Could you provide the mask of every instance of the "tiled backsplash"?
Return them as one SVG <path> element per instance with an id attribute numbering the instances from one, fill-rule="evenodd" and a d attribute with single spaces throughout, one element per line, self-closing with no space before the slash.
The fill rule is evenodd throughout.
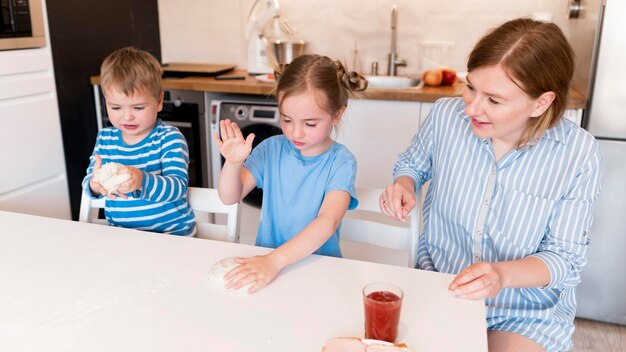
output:
<path id="1" fill-rule="evenodd" d="M 507 1 L 479 0 L 381 0 L 365 2 L 360 0 L 319 0 L 313 1 L 291 0 L 280 0 L 281 14 L 297 29 L 296 36 L 308 42 L 307 52 L 314 52 L 341 59 L 351 67 L 355 41 L 357 46 L 362 70 L 369 71 L 372 62 L 377 60 L 381 74 L 385 72 L 391 39 L 390 20 L 391 6 L 396 4 L 398 9 L 397 52 L 407 60 L 408 66 L 398 68 L 399 74 L 417 74 L 420 70 L 420 41 L 449 41 L 454 42 L 449 58 L 449 66 L 460 71 L 465 71 L 465 62 L 468 54 L 477 39 L 488 29 L 514 17 L 533 16 L 543 19 L 550 19 L 560 25 L 564 32 L 568 34 L 567 0 L 529 0 Z M 158 0 L 159 8 L 162 54 L 164 62 L 177 61 L 223 63 L 231 63 L 246 67 L 246 43 L 244 32 L 247 16 L 255 0 L 224 1 L 220 0 L 187 0 L 182 3 L 176 0 Z"/>

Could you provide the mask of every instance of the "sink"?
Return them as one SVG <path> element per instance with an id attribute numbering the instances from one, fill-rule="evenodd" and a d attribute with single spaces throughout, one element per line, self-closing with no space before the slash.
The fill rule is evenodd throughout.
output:
<path id="1" fill-rule="evenodd" d="M 405 88 L 417 86 L 421 81 L 421 79 L 417 77 L 397 76 L 371 75 L 366 75 L 365 77 L 368 81 L 368 88 Z"/>

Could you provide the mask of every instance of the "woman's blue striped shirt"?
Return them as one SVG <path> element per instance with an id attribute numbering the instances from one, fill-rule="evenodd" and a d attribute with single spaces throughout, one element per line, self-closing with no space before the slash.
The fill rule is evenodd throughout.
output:
<path id="1" fill-rule="evenodd" d="M 576 307 L 575 288 L 580 281 L 579 272 L 585 264 L 589 239 L 588 232 L 592 219 L 592 208 L 600 187 L 600 152 L 597 142 L 590 134 L 566 119 L 546 131 L 534 146 L 512 150 L 496 163 L 490 139 L 481 139 L 472 133 L 470 120 L 464 111 L 465 106 L 461 98 L 445 98 L 436 102 L 425 122 L 407 150 L 400 155 L 393 172 L 394 177 L 411 176 L 419 187 L 430 180 L 424 204 L 424 229 L 419 241 L 418 268 L 456 274 L 475 262 L 511 261 L 534 255 L 546 264 L 551 274 L 551 281 L 547 287 L 503 289 L 496 298 L 486 300 L 488 328 L 511 331 L 528 336 L 550 350 L 569 350 Z"/>
<path id="2" fill-rule="evenodd" d="M 116 162 L 139 169 L 143 172 L 142 188 L 128 195 L 129 199 L 107 199 L 105 203 L 105 215 L 108 221 L 112 225 L 177 235 L 187 235 L 195 233 L 195 217 L 187 201 L 188 172 L 189 154 L 185 138 L 176 127 L 165 124 L 159 119 L 150 134 L 139 143 L 129 146 L 123 141 L 120 129 L 108 127 L 99 131 L 94 149 L 83 185 L 85 192 L 93 197 L 89 187 L 96 153 L 101 156 L 103 165 L 108 162 Z"/>

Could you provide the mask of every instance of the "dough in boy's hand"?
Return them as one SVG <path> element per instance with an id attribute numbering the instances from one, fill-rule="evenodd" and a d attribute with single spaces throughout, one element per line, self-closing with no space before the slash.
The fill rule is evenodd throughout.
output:
<path id="1" fill-rule="evenodd" d="M 112 193 L 117 191 L 117 187 L 124 182 L 130 179 L 131 175 L 127 173 L 117 174 L 117 173 L 124 165 L 114 162 L 110 162 L 105 164 L 98 170 L 94 172 L 93 179 L 98 182 L 106 189 L 107 193 Z"/>
<path id="2" fill-rule="evenodd" d="M 237 294 L 248 294 L 248 289 L 251 284 L 246 285 L 242 287 L 237 290 L 225 288 L 228 281 L 224 280 L 224 275 L 234 268 L 239 265 L 236 261 L 234 257 L 228 257 L 216 262 L 215 262 L 209 271 L 208 276 L 209 281 L 212 286 L 219 289 L 230 293 Z"/>

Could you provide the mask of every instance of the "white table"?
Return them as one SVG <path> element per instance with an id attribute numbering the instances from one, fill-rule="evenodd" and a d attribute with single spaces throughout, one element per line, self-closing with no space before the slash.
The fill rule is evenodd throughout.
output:
<path id="1" fill-rule="evenodd" d="M 405 292 L 398 340 L 406 343 L 412 352 L 435 351 L 487 351 L 484 302 L 458 299 L 450 295 L 447 287 L 453 276 L 399 267 L 312 255 L 282 272 L 268 287 L 251 296 L 234 296 L 216 290 L 207 283 L 206 274 L 212 263 L 228 256 L 246 256 L 267 253 L 265 248 L 190 238 L 184 238 L 0 211 L 0 351 L 290 351 L 319 351 L 328 337 L 363 336 L 363 312 L 361 288 L 371 281 L 389 281 L 401 287 Z"/>

